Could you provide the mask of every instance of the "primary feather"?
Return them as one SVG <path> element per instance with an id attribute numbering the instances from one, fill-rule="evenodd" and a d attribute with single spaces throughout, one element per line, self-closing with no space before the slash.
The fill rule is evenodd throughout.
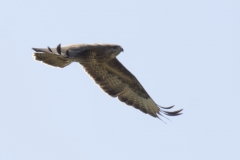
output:
<path id="1" fill-rule="evenodd" d="M 83 66 L 85 70 L 104 91 L 113 97 L 118 97 L 119 100 L 154 117 L 159 117 L 157 116 L 162 114 L 159 112 L 161 112 L 169 116 L 176 116 L 181 114 L 182 109 L 175 111 L 170 112 L 165 109 L 170 109 L 174 106 L 166 107 L 162 107 L 156 104 L 148 94 L 143 87 L 132 73 L 127 70 L 118 60 L 116 57 L 123 49 L 121 46 L 112 44 L 79 44 L 75 45 L 70 45 L 61 47 L 59 44 L 56 48 L 32 48 L 36 51 L 34 54 L 35 59 L 49 65 L 62 68 L 68 65 L 73 62 L 78 62 Z"/>

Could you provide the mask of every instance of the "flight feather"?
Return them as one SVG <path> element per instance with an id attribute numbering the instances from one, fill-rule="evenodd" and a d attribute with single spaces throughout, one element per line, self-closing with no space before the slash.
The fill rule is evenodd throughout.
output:
<path id="1" fill-rule="evenodd" d="M 181 114 L 182 109 L 175 111 L 170 112 L 165 110 L 171 109 L 174 106 L 166 107 L 162 107 L 156 104 L 143 87 L 134 75 L 123 66 L 116 57 L 123 49 L 121 46 L 112 44 L 79 44 L 75 45 L 70 45 L 61 47 L 59 44 L 56 48 L 32 48 L 36 51 L 34 54 L 35 60 L 41 61 L 46 64 L 56 67 L 62 68 L 68 65 L 73 62 L 78 62 L 83 66 L 85 70 L 103 90 L 108 94 L 113 97 L 118 97 L 119 100 L 141 111 L 154 117 L 158 117 L 163 114 L 170 116 L 176 116 Z"/>

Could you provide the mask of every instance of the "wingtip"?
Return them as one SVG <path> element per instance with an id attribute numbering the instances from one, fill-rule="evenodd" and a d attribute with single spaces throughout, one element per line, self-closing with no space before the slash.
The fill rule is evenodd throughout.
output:
<path id="1" fill-rule="evenodd" d="M 56 49 L 57 49 L 58 54 L 61 54 L 61 44 L 59 44 Z"/>
<path id="2" fill-rule="evenodd" d="M 184 113 L 179 113 L 184 109 L 179 109 L 181 110 L 171 111 L 162 111 L 165 115 L 172 116 L 178 116 Z"/>
<path id="3" fill-rule="evenodd" d="M 165 107 L 159 106 L 160 108 L 165 109 L 170 109 L 174 107 L 176 105 L 171 105 L 173 106 Z"/>
<path id="4" fill-rule="evenodd" d="M 51 52 L 53 52 L 49 46 L 48 45 L 48 50 Z"/>
<path id="5" fill-rule="evenodd" d="M 32 48 L 34 51 L 39 52 L 41 51 L 37 48 Z"/>
<path id="6" fill-rule="evenodd" d="M 159 111 L 161 112 L 168 116 L 177 116 L 182 114 L 184 114 L 180 112 L 184 109 L 180 109 L 175 111 L 167 111 L 165 110 L 171 109 L 175 106 L 173 104 L 172 106 L 166 107 L 159 106 L 162 110 Z"/>

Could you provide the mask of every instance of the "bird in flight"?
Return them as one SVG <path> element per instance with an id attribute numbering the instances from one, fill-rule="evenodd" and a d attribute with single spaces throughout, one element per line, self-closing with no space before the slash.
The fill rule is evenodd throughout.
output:
<path id="1" fill-rule="evenodd" d="M 163 114 L 170 116 L 177 116 L 181 114 L 182 109 L 174 111 L 165 111 L 172 108 L 175 106 L 163 107 L 156 104 L 143 87 L 134 75 L 123 66 L 116 57 L 123 49 L 121 46 L 113 44 L 79 44 L 63 46 L 60 44 L 55 48 L 32 48 L 35 52 L 34 54 L 35 60 L 41 61 L 46 64 L 56 67 L 60 67 L 61 68 L 65 67 L 73 62 L 77 62 L 81 64 L 85 70 L 103 90 L 108 94 L 113 97 L 118 97 L 119 100 L 135 108 L 140 110 L 145 113 L 160 119 L 159 115 L 163 117 Z"/>

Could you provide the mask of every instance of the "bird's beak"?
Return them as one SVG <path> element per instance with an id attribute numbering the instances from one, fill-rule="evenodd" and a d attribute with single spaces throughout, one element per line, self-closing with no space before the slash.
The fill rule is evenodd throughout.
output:
<path id="1" fill-rule="evenodd" d="M 121 51 L 124 52 L 124 50 L 121 46 Z"/>

